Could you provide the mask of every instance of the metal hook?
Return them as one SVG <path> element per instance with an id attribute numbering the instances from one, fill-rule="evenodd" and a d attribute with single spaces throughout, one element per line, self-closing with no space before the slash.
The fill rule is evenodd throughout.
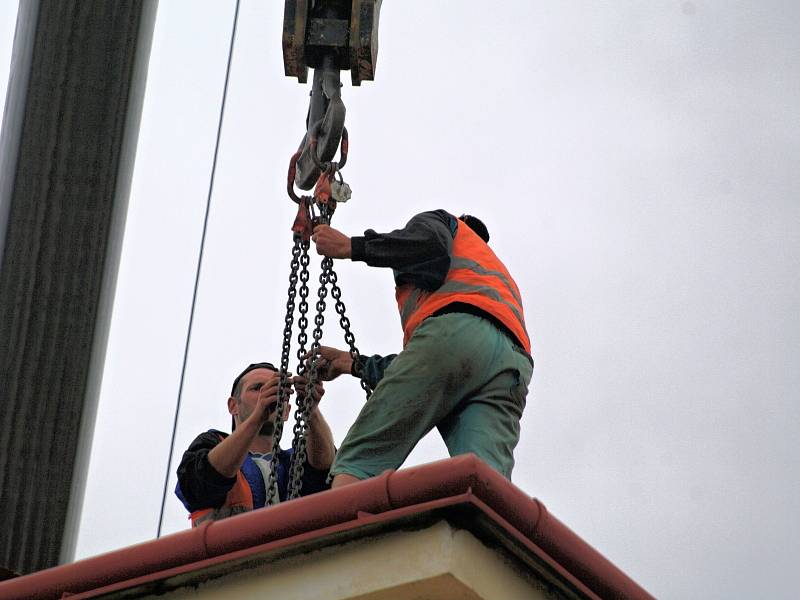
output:
<path id="1" fill-rule="evenodd" d="M 309 143 L 310 155 L 316 167 L 322 171 L 326 172 L 330 171 L 334 172 L 338 172 L 345 166 L 347 159 L 349 147 L 349 138 L 347 128 L 343 127 L 342 131 L 340 151 L 340 160 L 337 162 L 321 162 L 317 154 L 318 135 L 324 119 L 319 119 L 312 127 L 309 131 Z"/>

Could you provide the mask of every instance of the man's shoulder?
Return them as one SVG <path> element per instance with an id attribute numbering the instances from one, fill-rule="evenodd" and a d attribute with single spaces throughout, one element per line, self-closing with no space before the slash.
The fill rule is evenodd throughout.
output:
<path id="1" fill-rule="evenodd" d="M 424 211 L 417 214 L 412 218 L 417 219 L 417 218 L 428 219 L 434 219 L 442 221 L 447 222 L 451 219 L 457 218 L 448 211 L 444 209 L 433 209 L 435 210 Z"/>
<path id="2" fill-rule="evenodd" d="M 189 447 L 190 450 L 194 450 L 202 448 L 213 448 L 229 435 L 227 433 L 213 429 L 201 433 L 194 438 Z"/>
<path id="3" fill-rule="evenodd" d="M 458 222 L 456 217 L 444 209 L 436 209 L 419 213 L 412 218 L 407 225 L 409 226 L 413 224 L 424 225 L 431 228 L 446 227 L 454 237 Z"/>

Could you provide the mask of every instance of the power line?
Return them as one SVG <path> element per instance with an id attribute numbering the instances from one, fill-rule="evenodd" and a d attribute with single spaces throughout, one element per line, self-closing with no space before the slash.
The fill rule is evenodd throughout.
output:
<path id="1" fill-rule="evenodd" d="M 174 450 L 176 435 L 186 371 L 200 277 L 212 197 L 226 102 L 239 15 L 240 0 L 236 0 L 232 31 L 230 40 L 226 71 L 215 145 L 203 226 L 189 319 L 184 351 L 182 367 L 172 432 L 162 496 L 157 533 L 157 539 L 161 534 L 168 486 L 172 464 L 172 457 Z"/>

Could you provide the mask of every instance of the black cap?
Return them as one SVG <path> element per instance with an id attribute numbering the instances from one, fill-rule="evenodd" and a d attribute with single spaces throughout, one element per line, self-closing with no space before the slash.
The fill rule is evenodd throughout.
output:
<path id="1" fill-rule="evenodd" d="M 490 238 L 488 229 L 484 223 L 477 217 L 465 214 L 459 217 L 459 219 L 465 222 L 484 242 L 488 243 Z"/>
<path id="2" fill-rule="evenodd" d="M 231 390 L 231 396 L 233 396 L 237 386 L 242 378 L 248 373 L 254 370 L 259 369 L 266 369 L 271 370 L 277 372 L 278 370 L 274 365 L 268 362 L 252 363 L 247 367 L 237 376 L 233 382 Z"/>

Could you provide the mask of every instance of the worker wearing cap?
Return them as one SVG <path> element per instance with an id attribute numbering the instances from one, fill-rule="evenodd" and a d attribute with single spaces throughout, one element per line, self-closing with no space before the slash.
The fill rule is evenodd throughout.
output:
<path id="1" fill-rule="evenodd" d="M 479 219 L 465 214 L 458 218 L 441 209 L 415 215 L 403 229 L 381 234 L 368 229 L 363 236 L 350 237 L 327 225 L 317 225 L 312 237 L 319 255 L 365 262 L 368 266 L 393 268 L 396 287 L 396 296 L 404 335 L 403 350 L 399 355 L 363 357 L 355 365 L 348 352 L 326 347 L 319 349 L 320 372 L 327 381 L 343 373 L 362 374 L 375 390 L 345 437 L 331 470 L 334 488 L 379 474 L 385 470 L 399 467 L 419 440 L 436 426 L 452 456 L 472 452 L 509 479 L 514 465 L 513 451 L 519 439 L 519 426 L 533 369 L 530 341 L 525 324 L 520 292 L 510 273 L 488 246 L 489 232 Z"/>
<path id="2" fill-rule="evenodd" d="M 234 380 L 227 406 L 232 418 L 232 431 L 230 435 L 212 429 L 196 437 L 184 454 L 177 471 L 178 481 L 175 492 L 189 512 L 194 527 L 209 519 L 215 520 L 265 506 L 269 497 L 267 486 L 270 476 L 273 450 L 278 451 L 277 476 L 273 483 L 277 488 L 276 498 L 286 500 L 292 451 L 272 448 L 280 380 L 279 372 L 269 363 L 256 363 L 250 365 Z M 307 455 L 303 470 L 301 496 L 328 489 L 326 482 L 335 453 L 331 430 L 317 406 L 324 392 L 322 384 L 314 386 L 308 420 Z M 305 391 L 306 378 L 297 376 L 288 380 L 300 394 Z M 287 400 L 283 413 L 286 421 L 291 408 Z M 286 399 L 293 392 L 286 389 Z"/>

